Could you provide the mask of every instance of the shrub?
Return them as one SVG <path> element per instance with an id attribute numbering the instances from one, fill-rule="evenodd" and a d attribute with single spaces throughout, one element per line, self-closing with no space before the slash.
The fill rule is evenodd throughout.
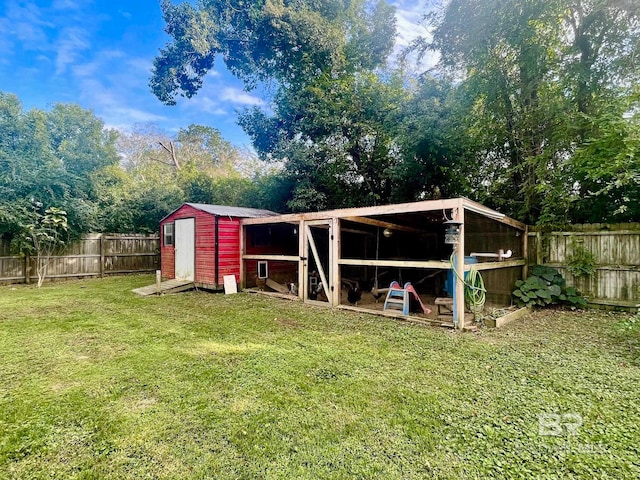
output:
<path id="1" fill-rule="evenodd" d="M 565 279 L 562 276 L 555 268 L 542 266 L 537 266 L 532 269 L 532 274 L 525 280 L 519 280 L 515 283 L 516 288 L 512 293 L 516 304 L 522 307 L 527 306 L 527 307 L 555 305 L 562 304 L 568 305 L 573 309 L 587 305 L 587 301 L 578 291 L 575 287 L 567 287 Z"/>
<path id="2" fill-rule="evenodd" d="M 572 245 L 573 253 L 568 262 L 567 269 L 574 277 L 588 276 L 589 277 L 594 275 L 596 271 L 596 259 L 594 255 L 582 245 L 573 241 Z"/>

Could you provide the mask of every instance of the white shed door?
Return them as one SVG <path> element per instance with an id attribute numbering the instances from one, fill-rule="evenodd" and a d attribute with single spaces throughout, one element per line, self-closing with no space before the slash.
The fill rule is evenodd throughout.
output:
<path id="1" fill-rule="evenodd" d="M 179 219 L 175 220 L 175 278 L 194 281 L 195 268 L 195 218 L 188 218 L 186 219 Z"/>

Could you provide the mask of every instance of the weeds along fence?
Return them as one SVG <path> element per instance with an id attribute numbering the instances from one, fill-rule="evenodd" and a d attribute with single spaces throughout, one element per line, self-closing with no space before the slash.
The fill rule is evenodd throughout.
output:
<path id="1" fill-rule="evenodd" d="M 585 295 L 592 304 L 616 307 L 636 307 L 640 302 L 640 223 L 612 225 L 608 224 L 573 225 L 565 231 L 537 231 L 536 227 L 530 227 L 528 235 L 528 266 L 543 265 L 555 267 L 562 273 L 568 284 L 576 287 Z M 575 275 L 579 269 L 592 270 L 592 274 Z"/>
<path id="2" fill-rule="evenodd" d="M 157 270 L 160 262 L 159 249 L 159 237 L 155 235 L 121 234 L 91 234 L 83 236 L 80 240 L 69 245 L 60 255 L 48 257 L 47 279 L 55 280 L 59 279 L 85 277 L 103 277 L 109 275 L 150 272 Z M 9 255 L 8 245 L 0 243 L 0 283 L 29 283 L 37 280 L 36 265 L 36 259 L 22 255 Z"/>

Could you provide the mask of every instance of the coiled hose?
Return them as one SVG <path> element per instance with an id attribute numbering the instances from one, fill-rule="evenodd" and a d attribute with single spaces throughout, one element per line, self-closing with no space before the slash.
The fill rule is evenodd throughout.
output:
<path id="1" fill-rule="evenodd" d="M 451 267 L 456 276 L 457 277 L 462 280 L 465 287 L 465 300 L 469 306 L 469 308 L 475 315 L 482 310 L 486 301 L 486 290 L 483 279 L 479 271 L 473 268 L 468 272 L 466 280 L 463 276 L 461 276 L 455 267 L 454 259 L 457 252 L 453 252 L 450 258 Z"/>

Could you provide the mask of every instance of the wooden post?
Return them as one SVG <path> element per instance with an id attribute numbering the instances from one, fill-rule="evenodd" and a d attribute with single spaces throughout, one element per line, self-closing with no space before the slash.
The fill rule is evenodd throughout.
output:
<path id="1" fill-rule="evenodd" d="M 161 293 L 161 270 L 156 270 L 156 291 L 159 296 Z"/>
<path id="2" fill-rule="evenodd" d="M 538 231 L 537 233 L 536 231 L 536 264 L 538 265 L 542 265 L 543 263 L 542 236 L 542 232 Z"/>
<path id="3" fill-rule="evenodd" d="M 240 289 L 246 288 L 245 276 L 246 276 L 245 262 L 243 258 L 246 252 L 246 226 L 241 223 L 240 226 L 240 236 L 239 240 L 240 258 L 240 262 L 239 283 Z"/>
<path id="4" fill-rule="evenodd" d="M 105 254 L 104 237 L 104 233 L 101 233 L 99 237 L 100 257 L 100 267 L 99 271 L 100 275 L 99 274 L 100 278 L 104 278 L 105 262 Z"/>
<path id="5" fill-rule="evenodd" d="M 522 232 L 523 238 L 522 244 L 523 252 L 523 258 L 525 259 L 525 263 L 522 269 L 522 276 L 525 280 L 528 276 L 528 265 L 529 261 L 528 252 L 528 238 L 529 228 L 530 227 L 526 226 L 524 232 Z"/>
<path id="6" fill-rule="evenodd" d="M 26 284 L 30 284 L 30 279 L 31 261 L 30 254 L 27 252 L 25 255 L 24 271 L 25 281 Z"/>
<path id="7" fill-rule="evenodd" d="M 340 268 L 339 264 L 340 256 L 340 219 L 333 217 L 331 225 L 330 252 L 329 256 L 331 265 L 330 268 L 330 282 L 332 290 L 332 306 L 336 307 L 340 305 L 341 288 L 340 275 Z"/>
<path id="8" fill-rule="evenodd" d="M 465 267 L 465 249 L 465 243 L 464 206 L 461 200 L 459 206 L 457 209 L 457 216 L 455 219 L 461 223 L 459 241 L 456 252 L 455 265 L 459 275 L 455 275 L 455 295 L 454 300 L 455 304 L 457 327 L 459 329 L 463 329 L 465 321 L 465 287 L 463 279 L 464 279 Z"/>
<path id="9" fill-rule="evenodd" d="M 305 231 L 306 225 L 304 221 L 300 219 L 298 228 L 299 242 L 299 253 L 298 276 L 298 282 L 299 286 L 298 291 L 299 298 L 304 301 L 306 297 L 307 287 L 306 273 L 307 251 Z"/>

